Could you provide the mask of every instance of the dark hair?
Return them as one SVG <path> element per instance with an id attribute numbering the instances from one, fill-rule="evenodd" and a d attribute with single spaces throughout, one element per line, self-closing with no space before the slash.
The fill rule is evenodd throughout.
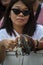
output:
<path id="1" fill-rule="evenodd" d="M 36 28 L 36 22 L 34 18 L 34 14 L 33 10 L 32 5 L 33 4 L 29 3 L 29 0 L 21 0 L 28 8 L 31 12 L 30 15 L 29 21 L 27 23 L 24 27 L 23 32 L 23 34 L 27 34 L 31 36 L 33 35 Z M 11 8 L 15 2 L 16 4 L 16 2 L 20 0 L 11 0 L 11 1 L 6 11 L 5 18 L 4 16 L 4 21 L 3 28 L 6 28 L 6 30 L 8 33 L 8 34 L 12 35 L 12 31 L 14 34 L 15 36 L 15 32 L 13 30 L 13 25 L 11 19 L 9 17 L 9 13 L 10 15 Z"/>
<path id="2" fill-rule="evenodd" d="M 4 16 L 6 8 L 1 2 L 1 0 L 0 1 L 0 21 L 3 16 Z"/>
<path id="3" fill-rule="evenodd" d="M 30 0 L 30 1 L 32 4 L 36 2 L 36 0 Z"/>

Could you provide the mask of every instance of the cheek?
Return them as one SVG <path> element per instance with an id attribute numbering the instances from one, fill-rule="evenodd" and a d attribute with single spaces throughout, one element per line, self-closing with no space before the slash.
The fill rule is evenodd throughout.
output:
<path id="1" fill-rule="evenodd" d="M 13 23 L 16 21 L 16 16 L 12 11 L 12 15 L 11 13 L 10 17 Z"/>
<path id="2" fill-rule="evenodd" d="M 30 16 L 26 16 L 25 19 L 26 24 L 27 23 L 29 19 Z"/>

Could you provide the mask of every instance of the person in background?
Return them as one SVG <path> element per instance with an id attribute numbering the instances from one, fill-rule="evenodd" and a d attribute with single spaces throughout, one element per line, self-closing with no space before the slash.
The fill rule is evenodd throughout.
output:
<path id="1" fill-rule="evenodd" d="M 6 8 L 8 5 L 10 1 L 11 0 L 0 0 L 0 28 L 1 28 L 4 17 L 3 17 L 5 13 L 6 9 Z"/>
<path id="2" fill-rule="evenodd" d="M 37 23 L 34 17 L 34 13 L 32 5 L 29 1 L 30 0 L 11 0 L 11 2 L 10 2 L 5 14 L 5 16 L 3 22 L 4 22 L 3 25 L 2 29 L 0 31 L 0 63 L 2 63 L 4 65 L 42 65 L 43 63 L 43 56 L 40 50 L 40 52 L 37 51 L 37 53 L 31 52 L 30 55 L 21 56 L 23 55 L 17 56 L 17 52 L 15 52 L 14 52 L 15 50 L 15 45 L 16 47 L 18 43 L 18 39 L 16 38 L 21 37 L 21 33 L 22 34 L 24 35 L 25 34 L 29 36 L 28 38 L 28 42 L 30 42 L 31 50 L 33 49 L 33 51 L 36 46 L 38 49 L 43 49 L 43 40 L 42 42 L 43 34 L 43 26 L 38 24 Z M 28 53 L 27 49 L 28 51 L 28 46 L 25 42 L 24 46 L 22 46 L 22 48 L 25 47 L 25 51 Z M 23 40 L 22 42 L 23 44 L 24 38 L 21 39 Z M 27 40 L 27 37 L 25 36 L 26 38 Z M 16 57 L 15 54 L 15 53 L 16 53 Z M 31 45 L 32 43 L 32 47 Z M 17 47 L 16 48 L 17 50 Z"/>
<path id="3" fill-rule="evenodd" d="M 43 2 L 43 0 L 38 0 L 41 2 Z"/>
<path id="4" fill-rule="evenodd" d="M 39 0 L 30 0 L 31 2 L 32 4 L 33 2 L 33 11 L 34 9 L 35 18 L 37 22 L 38 23 L 42 25 L 43 25 L 43 3 L 40 3 Z"/>

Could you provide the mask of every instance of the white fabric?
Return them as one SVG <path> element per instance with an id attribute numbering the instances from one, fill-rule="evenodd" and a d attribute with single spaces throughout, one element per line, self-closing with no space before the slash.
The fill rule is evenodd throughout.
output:
<path id="1" fill-rule="evenodd" d="M 32 53 L 28 56 L 20 56 L 16 57 L 14 51 L 12 52 L 7 52 L 7 55 L 3 64 L 4 65 L 22 65 L 22 59 L 23 61 L 23 65 L 43 65 L 43 53 L 39 52 L 40 53 L 36 53 L 30 52 Z M 32 38 L 40 40 L 41 38 L 42 36 L 43 38 L 43 26 L 39 25 L 37 25 L 36 30 L 34 33 L 34 36 L 33 34 Z M 15 35 L 14 37 L 13 33 L 11 37 L 9 34 L 8 35 L 5 29 L 1 29 L 3 30 L 0 30 L 0 41 L 4 39 L 15 39 Z M 18 37 L 20 35 L 15 31 Z"/>
<path id="2" fill-rule="evenodd" d="M 38 24 L 33 36 L 31 37 L 36 40 L 40 40 L 43 36 L 43 26 Z"/>
<path id="3" fill-rule="evenodd" d="M 41 8 L 43 8 L 43 3 L 41 3 Z"/>

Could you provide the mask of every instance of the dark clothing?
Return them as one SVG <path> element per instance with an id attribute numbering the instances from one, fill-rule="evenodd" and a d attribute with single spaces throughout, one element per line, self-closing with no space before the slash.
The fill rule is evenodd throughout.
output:
<path id="1" fill-rule="evenodd" d="M 0 5 L 0 21 L 1 19 L 4 15 L 6 8 L 6 7 L 1 4 Z"/>

